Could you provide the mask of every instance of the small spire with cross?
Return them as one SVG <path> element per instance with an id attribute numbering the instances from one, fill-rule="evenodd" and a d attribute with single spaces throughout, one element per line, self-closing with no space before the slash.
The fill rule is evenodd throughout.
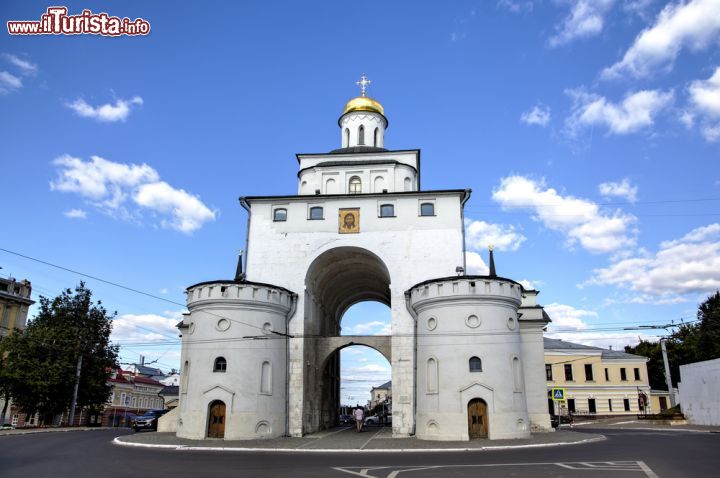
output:
<path id="1" fill-rule="evenodd" d="M 362 74 L 360 80 L 356 81 L 356 85 L 360 86 L 361 90 L 361 96 L 364 97 L 366 96 L 366 91 L 367 87 L 371 82 L 372 81 L 368 79 L 365 74 Z"/>

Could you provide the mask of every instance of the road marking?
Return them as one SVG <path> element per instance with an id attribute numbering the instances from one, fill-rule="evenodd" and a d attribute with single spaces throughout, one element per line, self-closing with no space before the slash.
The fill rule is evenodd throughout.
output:
<path id="1" fill-rule="evenodd" d="M 360 448 L 360 450 L 364 450 L 365 448 L 370 442 L 376 436 L 384 429 L 382 428 L 380 428 L 377 432 L 372 435 Z"/>
<path id="2" fill-rule="evenodd" d="M 362 468 L 358 467 L 333 467 L 332 469 L 352 475 L 367 478 L 396 478 L 402 473 L 417 471 L 457 468 L 486 468 L 519 467 L 558 466 L 566 469 L 580 471 L 586 470 L 601 471 L 630 472 L 643 473 L 649 478 L 659 478 L 643 461 L 622 461 L 620 462 L 580 462 L 558 463 L 515 463 L 447 465 L 409 466 L 386 466 Z"/>
<path id="3" fill-rule="evenodd" d="M 649 467 L 649 466 L 642 461 L 639 461 L 638 464 L 649 478 L 659 478 L 658 475 L 653 472 Z"/>

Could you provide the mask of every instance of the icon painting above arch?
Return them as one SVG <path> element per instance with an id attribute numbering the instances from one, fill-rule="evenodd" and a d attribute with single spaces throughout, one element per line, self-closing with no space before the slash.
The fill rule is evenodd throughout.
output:
<path id="1" fill-rule="evenodd" d="M 360 208 L 351 208 L 347 209 L 340 209 L 339 214 L 338 232 L 341 234 L 351 234 L 360 232 Z"/>

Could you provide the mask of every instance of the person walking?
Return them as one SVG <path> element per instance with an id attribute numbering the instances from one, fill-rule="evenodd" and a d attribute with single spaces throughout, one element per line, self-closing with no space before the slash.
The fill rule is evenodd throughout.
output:
<path id="1" fill-rule="evenodd" d="M 354 414 L 356 422 L 356 424 L 357 432 L 361 432 L 363 427 L 364 413 L 364 412 L 363 408 L 359 407 L 355 410 Z"/>

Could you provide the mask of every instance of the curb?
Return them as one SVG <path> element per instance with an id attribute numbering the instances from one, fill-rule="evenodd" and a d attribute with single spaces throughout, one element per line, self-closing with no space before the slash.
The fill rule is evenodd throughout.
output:
<path id="1" fill-rule="evenodd" d="M 110 430 L 115 428 L 91 427 L 86 428 L 74 428 L 52 429 L 31 430 L 23 431 L 14 431 L 11 433 L 4 433 L 0 432 L 0 437 L 7 436 L 18 436 L 51 433 L 81 432 L 94 431 L 105 431 Z"/>
<path id="2" fill-rule="evenodd" d="M 576 445 L 592 443 L 606 440 L 605 435 L 573 442 L 563 442 L 532 444 L 487 446 L 475 448 L 412 448 L 390 449 L 324 449 L 270 448 L 230 447 L 209 447 L 182 445 L 160 444 L 149 444 L 123 441 L 117 436 L 113 441 L 113 445 L 143 448 L 170 449 L 180 451 L 210 451 L 233 452 L 261 452 L 284 453 L 377 453 L 450 452 L 490 451 L 514 449 L 535 448 Z"/>

